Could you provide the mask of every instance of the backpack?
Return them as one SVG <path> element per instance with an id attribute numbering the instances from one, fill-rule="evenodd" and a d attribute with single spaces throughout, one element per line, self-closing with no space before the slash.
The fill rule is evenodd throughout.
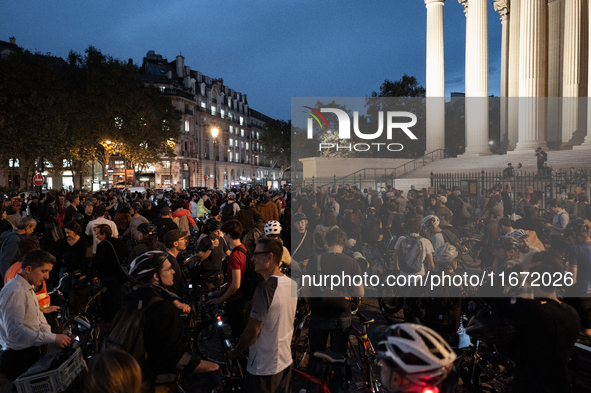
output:
<path id="1" fill-rule="evenodd" d="M 400 270 L 406 273 L 416 273 L 422 270 L 423 262 L 423 257 L 424 247 L 421 241 L 421 236 L 414 237 L 406 236 L 401 242 L 398 249 L 399 255 L 399 262 Z"/>
<path id="2" fill-rule="evenodd" d="M 462 200 L 462 205 L 460 213 L 460 216 L 464 219 L 472 219 L 473 217 L 472 215 L 473 209 L 470 203 L 466 202 Z"/>
<path id="3" fill-rule="evenodd" d="M 244 300 L 251 300 L 254 294 L 256 288 L 259 283 L 263 281 L 263 276 L 255 271 L 254 266 L 251 259 L 248 254 L 245 250 L 241 248 L 235 247 L 232 251 L 233 254 L 235 251 L 243 253 L 246 257 L 246 266 L 245 270 L 240 287 L 242 289 Z"/>
<path id="4" fill-rule="evenodd" d="M 224 223 L 229 221 L 233 219 L 234 217 L 234 206 L 233 208 L 234 202 L 233 203 L 227 202 L 222 210 L 221 215 L 222 220 Z"/>
<path id="5" fill-rule="evenodd" d="M 179 217 L 175 217 L 173 220 L 177 225 L 179 230 L 182 232 L 189 232 L 189 221 L 187 216 L 186 214 Z"/>
<path id="6" fill-rule="evenodd" d="M 117 313 L 112 323 L 108 334 L 103 342 L 103 348 L 114 348 L 125 351 L 134 357 L 140 364 L 145 359 L 146 353 L 143 333 L 145 317 L 144 316 L 146 310 L 154 304 L 165 299 L 157 296 L 150 299 L 144 307 L 140 301 L 137 309 L 123 308 Z"/>

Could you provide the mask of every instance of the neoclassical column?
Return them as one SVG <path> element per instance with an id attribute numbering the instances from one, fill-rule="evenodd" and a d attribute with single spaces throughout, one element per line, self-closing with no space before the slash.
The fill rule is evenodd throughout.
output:
<path id="1" fill-rule="evenodd" d="M 514 150 L 518 141 L 518 132 L 519 126 L 518 121 L 519 99 L 519 61 L 520 53 L 519 49 L 520 37 L 520 4 L 521 0 L 510 0 L 510 9 L 511 15 L 509 19 L 509 59 L 508 82 L 508 95 L 510 97 L 508 108 L 508 145 L 507 150 Z"/>
<path id="2" fill-rule="evenodd" d="M 563 82 L 562 129 L 562 138 L 561 149 L 570 149 L 573 145 L 573 134 L 577 131 L 579 122 L 579 101 L 578 97 L 581 96 L 582 83 L 581 66 L 583 25 L 582 14 L 584 0 L 565 0 L 564 45 Z"/>
<path id="3" fill-rule="evenodd" d="M 562 75 L 564 55 L 563 57 L 564 37 L 564 0 L 548 0 L 548 64 L 547 113 L 546 117 L 547 121 L 547 133 L 546 137 L 547 143 L 553 147 L 559 146 L 562 138 L 561 134 L 562 122 L 562 100 L 563 80 Z"/>
<path id="4" fill-rule="evenodd" d="M 586 149 L 591 149 L 591 83 L 588 83 L 587 92 L 587 133 L 584 142 L 580 147 Z M 588 34 L 588 72 L 587 74 L 590 79 L 591 77 L 591 29 L 590 27 Z M 588 25 L 591 26 L 591 6 L 587 5 L 588 11 Z"/>
<path id="5" fill-rule="evenodd" d="M 444 52 L 443 4 L 445 0 L 425 0 L 427 11 L 426 76 L 426 104 L 427 114 L 426 125 L 427 127 L 426 152 L 430 152 L 437 149 L 445 147 L 445 75 Z"/>
<path id="6" fill-rule="evenodd" d="M 486 1 L 480 0 L 469 0 L 466 15 L 467 19 L 466 58 L 466 75 L 465 80 L 466 100 L 465 111 L 466 133 L 466 155 L 479 155 L 490 154 L 488 129 L 489 125 L 488 98 L 488 5 Z"/>
<path id="7" fill-rule="evenodd" d="M 520 54 L 519 77 L 519 96 L 521 97 L 519 105 L 519 140 L 516 151 L 529 151 L 539 147 L 546 148 L 545 98 L 546 94 L 547 40 L 547 0 L 522 0 L 520 12 Z"/>
<path id="8" fill-rule="evenodd" d="M 494 10 L 498 12 L 500 16 L 502 28 L 501 51 L 501 75 L 500 98 L 500 131 L 501 151 L 507 151 L 509 146 L 508 135 L 508 86 L 509 34 L 509 0 L 498 0 L 493 3 Z"/>

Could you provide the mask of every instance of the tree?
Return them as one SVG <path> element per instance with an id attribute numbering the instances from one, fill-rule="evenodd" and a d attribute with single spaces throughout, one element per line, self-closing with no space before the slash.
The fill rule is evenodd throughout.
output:
<path id="1" fill-rule="evenodd" d="M 415 77 L 404 74 L 400 80 L 394 81 L 387 79 L 381 84 L 379 93 L 374 90 L 371 94 L 372 97 L 425 97 L 426 92 L 425 88 L 420 85 Z"/>
<path id="2" fill-rule="evenodd" d="M 266 157 L 270 160 L 272 167 L 276 167 L 280 168 L 282 173 L 291 166 L 291 140 L 290 136 L 291 130 L 291 121 L 277 120 L 273 120 L 266 123 L 264 129 L 261 139 L 261 144 L 264 150 Z"/>

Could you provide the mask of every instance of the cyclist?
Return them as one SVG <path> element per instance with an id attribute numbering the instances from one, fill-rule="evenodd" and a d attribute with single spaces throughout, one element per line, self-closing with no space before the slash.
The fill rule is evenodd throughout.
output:
<path id="1" fill-rule="evenodd" d="M 175 381 L 177 372 L 188 373 L 198 373 L 216 371 L 220 368 L 217 364 L 195 358 L 185 352 L 182 341 L 183 324 L 180 315 L 180 310 L 172 303 L 179 298 L 165 288 L 173 285 L 174 270 L 168 259 L 169 254 L 161 251 L 149 251 L 135 258 L 130 267 L 130 276 L 139 282 L 126 300 L 126 307 L 134 310 L 145 306 L 143 331 L 148 363 L 150 372 L 156 384 L 169 384 Z"/>
<path id="2" fill-rule="evenodd" d="M 377 244 L 383 237 L 381 233 L 382 223 L 379 218 L 376 217 L 376 208 L 371 206 L 366 209 L 367 217 L 363 222 L 363 228 L 362 237 L 363 241 L 373 245 Z"/>
<path id="3" fill-rule="evenodd" d="M 529 233 L 522 229 L 518 229 L 510 231 L 505 235 L 514 238 L 518 243 L 518 247 L 519 251 L 522 255 L 521 264 L 527 264 L 531 259 L 535 253 L 540 251 L 538 248 L 528 245 L 527 240 L 529 237 Z"/>
<path id="4" fill-rule="evenodd" d="M 447 378 L 452 368 L 456 355 L 452 349 L 439 334 L 428 327 L 420 325 L 407 323 L 393 325 L 389 328 L 386 340 L 380 342 L 378 346 L 378 355 L 381 361 L 381 381 L 389 392 L 427 392 L 430 387 L 434 391 Z"/>
<path id="5" fill-rule="evenodd" d="M 307 216 L 303 213 L 296 213 L 293 217 L 293 224 L 296 230 L 292 232 L 292 238 L 293 244 L 297 246 L 293 252 L 292 258 L 300 262 L 302 266 L 306 266 L 313 252 L 313 234 L 307 229 L 308 221 Z"/>
<path id="6" fill-rule="evenodd" d="M 424 217 L 420 224 L 425 227 L 432 233 L 431 238 L 431 242 L 434 250 L 443 245 L 445 242 L 442 231 L 439 227 L 440 221 L 438 217 L 434 215 L 429 215 Z"/>
<path id="7" fill-rule="evenodd" d="M 211 219 L 207 222 L 207 228 L 209 235 L 202 238 L 197 247 L 197 257 L 201 259 L 201 274 L 205 281 L 206 286 L 210 289 L 220 286 L 223 282 L 222 262 L 225 255 L 230 255 L 229 247 L 221 235 L 221 225 L 219 221 Z"/>

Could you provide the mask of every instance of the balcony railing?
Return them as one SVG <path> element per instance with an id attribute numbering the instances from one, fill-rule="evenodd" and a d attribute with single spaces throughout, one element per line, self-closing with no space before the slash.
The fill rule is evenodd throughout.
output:
<path id="1" fill-rule="evenodd" d="M 192 115 L 194 115 L 194 111 L 190 109 L 185 108 L 185 114 Z"/>

